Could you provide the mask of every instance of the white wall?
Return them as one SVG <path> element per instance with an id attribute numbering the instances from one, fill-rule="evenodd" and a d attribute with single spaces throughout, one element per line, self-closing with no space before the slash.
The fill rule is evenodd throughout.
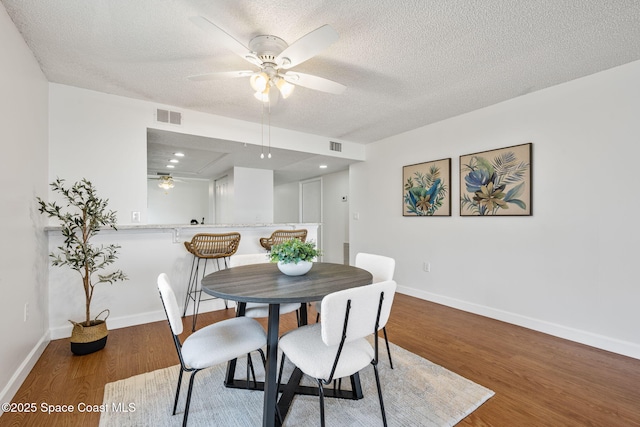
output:
<path id="1" fill-rule="evenodd" d="M 323 220 L 322 226 L 323 234 L 322 245 L 324 255 L 323 262 L 344 263 L 344 244 L 349 238 L 348 228 L 349 224 L 348 215 L 349 171 L 346 170 L 322 176 Z M 292 182 L 276 186 L 274 190 L 274 222 L 294 222 L 299 220 L 300 182 Z M 347 200 L 343 201 L 344 196 Z"/>
<path id="2" fill-rule="evenodd" d="M 120 246 L 117 262 L 112 267 L 122 269 L 128 276 L 128 281 L 97 285 L 92 303 L 92 314 L 95 318 L 103 309 L 109 309 L 108 328 L 113 329 L 160 320 L 166 318 L 159 299 L 156 284 L 157 276 L 163 272 L 168 274 L 181 307 L 185 297 L 193 258 L 186 251 L 183 242 L 189 240 L 197 233 L 217 233 L 240 232 L 241 238 L 237 254 L 248 254 L 265 252 L 259 245 L 259 238 L 268 236 L 277 229 L 298 228 L 298 224 L 276 224 L 269 226 L 202 226 L 162 227 L 144 226 L 140 227 L 122 226 L 116 231 L 103 229 L 94 239 L 96 245 L 114 243 Z M 84 319 L 84 296 L 79 275 L 67 268 L 50 267 L 48 284 L 50 296 L 49 326 L 52 339 L 67 338 L 71 333 L 71 325 L 67 319 Z M 221 300 L 205 301 L 200 305 L 200 312 L 225 308 Z M 49 232 L 49 251 L 62 244 L 63 237 L 55 230 Z M 308 230 L 310 239 L 317 239 L 317 224 L 302 224 Z M 206 271 L 212 271 L 210 263 Z M 192 313 L 192 304 L 187 312 Z"/>
<path id="3" fill-rule="evenodd" d="M 640 359 L 640 288 L 636 268 L 640 230 L 637 219 L 640 203 L 637 193 L 637 161 L 640 156 L 640 61 L 629 64 L 392 137 L 367 146 L 367 161 L 351 166 L 351 214 L 359 213 L 360 220 L 351 220 L 351 253 L 366 251 L 389 255 L 397 260 L 396 277 L 401 291 L 424 298 L 635 357 Z M 459 155 L 533 142 L 533 217 L 459 217 Z M 401 216 L 402 165 L 452 157 L 452 216 L 444 218 L 405 218 Z M 431 262 L 431 273 L 422 272 L 423 261 Z"/>
<path id="4" fill-rule="evenodd" d="M 0 300 L 0 335 L 2 342 L 0 346 L 0 402 L 10 401 L 48 342 L 48 296 L 47 291 L 48 269 L 47 243 L 43 228 L 46 221 L 37 211 L 36 196 L 46 197 L 48 191 L 47 182 L 48 155 L 47 138 L 48 116 L 47 105 L 48 89 L 47 82 L 31 52 L 6 13 L 4 6 L 0 6 L 0 50 L 2 57 L 0 68 L 0 139 L 3 155 L 3 175 L 9 185 L 3 191 L 0 214 Z M 28 321 L 24 321 L 24 305 L 28 303 Z"/>
<path id="5" fill-rule="evenodd" d="M 62 177 L 72 181 L 85 177 L 94 182 L 101 197 L 109 198 L 109 208 L 118 212 L 118 223 L 122 225 L 131 224 L 131 211 L 141 211 L 142 225 L 148 222 L 147 205 L 146 141 L 147 127 L 162 128 L 162 124 L 153 122 L 155 109 L 161 107 L 177 110 L 173 107 L 119 97 L 57 84 L 50 84 L 50 163 L 49 178 Z M 102 287 L 96 294 L 95 309 L 107 307 L 112 309 L 110 327 L 134 324 L 146 320 L 154 320 L 159 313 L 154 288 L 158 270 L 170 269 L 170 276 L 178 281 L 188 276 L 184 262 L 184 248 L 181 244 L 186 236 L 173 237 L 170 229 L 163 235 L 131 232 L 124 236 L 115 234 L 115 243 L 122 244 L 122 251 L 114 267 L 123 269 L 130 277 L 130 281 Z M 182 110 L 184 125 L 180 132 L 251 143 L 251 139 L 259 140 L 260 125 L 189 111 Z M 57 295 L 50 305 L 56 309 L 50 316 L 51 328 L 56 330 L 56 337 L 63 337 L 68 327 L 66 320 L 76 315 L 78 302 L 64 292 L 75 292 L 63 287 L 66 279 L 73 280 L 68 271 L 51 267 L 49 284 L 52 296 Z M 293 148 L 330 155 L 326 138 L 292 131 L 271 128 L 278 136 L 279 148 Z M 342 156 L 360 160 L 364 159 L 364 146 L 344 141 Z M 234 169 L 232 178 L 234 187 L 241 181 L 237 176 L 238 171 Z M 249 240 L 242 238 L 240 250 L 244 251 Z M 251 212 L 256 206 L 244 206 L 245 211 Z M 166 125 L 168 130 L 176 131 L 175 126 Z"/>
<path id="6" fill-rule="evenodd" d="M 347 169 L 345 171 L 329 174 L 323 176 L 323 261 L 335 263 L 344 263 L 344 243 L 349 242 L 349 220 L 348 222 L 349 208 L 348 198 L 349 190 L 349 173 Z"/>
<path id="7" fill-rule="evenodd" d="M 233 180 L 234 196 L 234 218 L 233 223 L 242 224 L 265 223 L 273 223 L 274 215 L 273 211 L 274 203 L 274 193 L 273 170 L 234 167 L 234 176 Z"/>
<path id="8" fill-rule="evenodd" d="M 234 190 L 233 186 L 234 176 L 234 172 L 232 168 L 223 175 L 214 179 L 214 207 L 215 211 L 214 218 L 214 223 L 219 224 L 228 224 L 233 223 L 234 211 Z"/>
<path id="9" fill-rule="evenodd" d="M 201 179 L 181 178 L 175 178 L 175 187 L 166 191 L 158 187 L 156 179 L 147 180 L 148 209 L 147 214 L 149 224 L 189 224 L 193 218 L 200 223 L 203 219 L 205 224 L 240 224 L 273 223 L 273 192 L 273 171 L 269 170 L 246 168 L 234 168 L 220 178 L 226 182 L 225 191 L 221 191 L 214 199 L 212 188 L 213 182 Z M 218 218 L 213 219 L 213 207 L 214 203 L 219 205 Z M 219 181 L 214 183 L 220 185 Z"/>
<path id="10" fill-rule="evenodd" d="M 102 197 L 108 197 L 110 201 L 109 207 L 118 212 L 118 223 L 131 224 L 131 211 L 141 211 L 141 223 L 148 223 L 147 203 L 146 139 L 148 127 L 260 145 L 260 124 L 245 122 L 149 102 L 137 100 L 56 84 L 50 84 L 50 164 L 49 177 L 50 181 L 59 176 L 73 182 L 86 176 L 94 183 Z M 364 161 L 364 145 L 344 141 L 342 153 L 329 151 L 329 138 L 271 127 L 274 147 L 303 151 Z M 164 108 L 182 112 L 183 124 L 179 129 L 172 125 L 155 122 L 155 108 Z"/>
<path id="11" fill-rule="evenodd" d="M 289 222 L 295 222 L 299 221 L 299 182 L 293 182 L 274 186 L 274 222 L 280 223 Z"/>
<path id="12" fill-rule="evenodd" d="M 210 217 L 210 181 L 201 179 L 175 178 L 175 184 L 174 188 L 167 190 L 159 188 L 157 179 L 151 179 L 147 180 L 148 212 L 148 224 L 189 224 L 192 219 L 197 220 L 199 224 L 203 219 L 205 224 L 212 224 L 214 219 Z"/>

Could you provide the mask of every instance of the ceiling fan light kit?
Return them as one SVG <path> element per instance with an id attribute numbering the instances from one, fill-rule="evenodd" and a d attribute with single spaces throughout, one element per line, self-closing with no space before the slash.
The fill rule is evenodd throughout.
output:
<path id="1" fill-rule="evenodd" d="M 199 81 L 223 78 L 236 78 L 250 76 L 251 87 L 257 92 L 264 92 L 270 85 L 277 86 L 283 98 L 289 97 L 293 89 L 289 86 L 297 85 L 324 92 L 336 94 L 342 93 L 346 87 L 336 82 L 320 77 L 308 74 L 290 73 L 286 71 L 317 55 L 338 40 L 339 36 L 331 26 L 326 24 L 305 35 L 290 45 L 279 37 L 271 35 L 260 35 L 252 38 L 247 47 L 214 23 L 201 16 L 190 17 L 192 22 L 211 35 L 221 45 L 250 63 L 260 68 L 260 71 L 232 71 L 203 74 L 190 76 L 190 80 Z"/>
<path id="2" fill-rule="evenodd" d="M 257 92 L 264 92 L 267 88 L 269 81 L 269 76 L 264 72 L 253 74 L 250 79 L 250 84 L 253 89 Z"/>
<path id="3" fill-rule="evenodd" d="M 159 177 L 158 182 L 158 187 L 165 190 L 166 191 L 173 188 L 175 186 L 173 178 L 169 175 L 164 175 Z"/>
<path id="4" fill-rule="evenodd" d="M 258 91 L 253 94 L 255 98 L 263 103 L 267 103 L 270 101 L 269 96 L 269 87 L 267 86 L 264 91 Z"/>
<path id="5" fill-rule="evenodd" d="M 283 98 L 284 99 L 288 98 L 293 92 L 296 86 L 288 82 L 283 78 L 279 78 L 276 83 L 276 85 L 278 88 Z"/>
<path id="6" fill-rule="evenodd" d="M 268 105 L 268 132 L 269 150 L 268 157 L 271 158 L 270 147 L 270 110 L 272 101 L 270 93 L 272 85 L 277 88 L 276 97 L 279 93 L 284 100 L 289 97 L 297 86 L 301 86 L 318 91 L 336 94 L 340 94 L 347 88 L 341 84 L 318 76 L 287 71 L 317 55 L 339 39 L 338 33 L 329 25 L 324 25 L 305 35 L 290 45 L 279 37 L 271 35 L 260 35 L 251 39 L 247 47 L 214 23 L 201 16 L 190 17 L 192 22 L 214 37 L 218 43 L 253 65 L 259 67 L 259 71 L 231 71 L 196 75 L 188 78 L 195 81 L 199 81 L 222 78 L 234 78 L 250 76 L 249 82 L 251 87 L 255 92 L 254 97 L 262 102 L 262 128 L 261 132 L 262 146 L 261 158 L 264 158 L 264 125 L 265 105 Z"/>

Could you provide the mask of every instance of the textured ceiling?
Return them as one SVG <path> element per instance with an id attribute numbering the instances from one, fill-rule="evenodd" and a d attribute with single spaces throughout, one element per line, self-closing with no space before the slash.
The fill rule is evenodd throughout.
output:
<path id="1" fill-rule="evenodd" d="M 296 71 L 314 74 L 348 86 L 343 95 L 332 95 L 299 87 L 289 99 L 280 101 L 272 113 L 272 125 L 354 142 L 367 143 L 540 89 L 640 59 L 640 0 L 494 0 L 490 1 L 308 0 L 270 0 L 168 1 L 146 0 L 1 0 L 50 81 L 259 123 L 261 105 L 254 99 L 247 78 L 199 82 L 187 81 L 186 76 L 210 72 L 250 69 L 250 64 L 221 47 L 187 18 L 201 14 L 245 44 L 256 34 L 274 34 L 291 43 L 322 24 L 329 24 L 339 33 L 339 40 L 317 56 L 295 67 Z"/>
<path id="2" fill-rule="evenodd" d="M 209 19 L 245 45 L 257 34 L 278 35 L 290 44 L 321 25 L 329 24 L 339 33 L 339 40 L 315 57 L 294 67 L 294 71 L 312 74 L 338 82 L 348 87 L 341 96 L 298 87 L 290 98 L 278 102 L 272 109 L 271 125 L 348 141 L 367 143 L 593 73 L 640 59 L 640 0 L 439 0 L 435 1 L 365 0 L 261 0 L 172 0 L 1 0 L 41 67 L 49 81 L 259 123 L 261 106 L 253 97 L 247 78 L 193 82 L 185 77 L 205 73 L 251 69 L 251 65 L 227 49 L 188 19 L 199 15 Z"/>

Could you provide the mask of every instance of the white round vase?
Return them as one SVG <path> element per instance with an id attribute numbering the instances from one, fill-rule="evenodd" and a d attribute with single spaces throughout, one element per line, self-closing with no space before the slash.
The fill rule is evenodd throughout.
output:
<path id="1" fill-rule="evenodd" d="M 297 276 L 306 274 L 312 267 L 313 263 L 309 261 L 300 261 L 296 264 L 297 263 L 284 263 L 280 261 L 277 264 L 279 269 L 283 274 L 291 276 Z"/>

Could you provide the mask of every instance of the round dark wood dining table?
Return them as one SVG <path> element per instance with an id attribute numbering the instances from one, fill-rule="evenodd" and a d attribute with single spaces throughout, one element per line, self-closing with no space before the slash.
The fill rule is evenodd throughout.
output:
<path id="1" fill-rule="evenodd" d="M 220 270 L 205 276 L 202 281 L 202 292 L 220 298 L 238 302 L 239 314 L 243 314 L 244 305 L 249 302 L 269 304 L 269 311 L 267 331 L 267 344 L 264 389 L 263 426 L 274 426 L 280 424 L 276 416 L 276 408 L 278 392 L 277 375 L 277 366 L 279 319 L 279 305 L 283 303 L 301 303 L 301 324 L 306 324 L 306 303 L 322 300 L 323 297 L 331 293 L 372 283 L 372 276 L 368 271 L 348 265 L 329 263 L 315 262 L 310 271 L 303 276 L 289 276 L 282 274 L 274 263 L 267 263 L 247 265 Z M 280 408 L 285 410 L 281 416 L 285 416 L 290 402 Z"/>

